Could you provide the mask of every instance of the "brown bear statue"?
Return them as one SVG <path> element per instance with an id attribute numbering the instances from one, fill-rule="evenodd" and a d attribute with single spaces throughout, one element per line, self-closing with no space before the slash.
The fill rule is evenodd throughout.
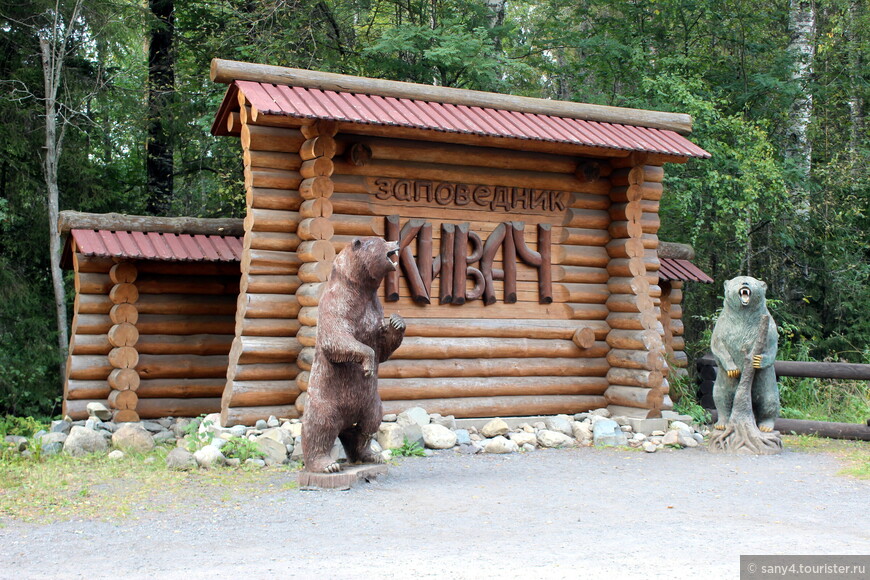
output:
<path id="1" fill-rule="evenodd" d="M 380 238 L 354 238 L 337 256 L 319 303 L 315 353 L 308 386 L 308 399 L 303 416 L 303 455 L 306 471 L 328 473 L 338 472 L 342 467 L 330 456 L 336 437 L 340 440 L 351 463 L 381 462 L 381 458 L 370 450 L 370 440 L 381 424 L 383 409 L 377 386 L 378 364 L 387 360 L 403 341 L 405 324 L 401 316 L 394 314 L 386 321 L 377 292 L 386 274 L 396 269 L 398 242 L 388 242 Z"/>

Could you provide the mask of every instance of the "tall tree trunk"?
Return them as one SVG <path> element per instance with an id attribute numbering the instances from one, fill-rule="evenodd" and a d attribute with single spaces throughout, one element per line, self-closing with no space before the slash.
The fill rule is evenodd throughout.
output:
<path id="1" fill-rule="evenodd" d="M 148 63 L 148 133 L 146 147 L 146 162 L 148 197 L 147 209 L 150 213 L 158 215 L 168 215 L 173 197 L 174 154 L 171 109 L 174 98 L 175 76 L 175 57 L 173 49 L 174 25 L 174 0 L 149 0 L 149 7 L 154 18 L 150 36 Z"/>
<path id="2" fill-rule="evenodd" d="M 853 168 L 853 177 L 857 177 L 860 171 L 861 160 L 858 153 L 864 134 L 864 116 L 860 77 L 862 73 L 861 28 L 864 6 L 864 0 L 854 0 L 849 6 L 849 16 L 846 20 L 846 34 L 848 45 L 849 79 L 849 107 L 850 131 L 849 136 L 850 162 Z M 852 183 L 856 188 L 859 182 L 856 178 Z"/>
<path id="3" fill-rule="evenodd" d="M 61 81 L 67 46 L 79 16 L 83 0 L 77 0 L 74 5 L 69 19 L 65 21 L 59 11 L 59 4 L 49 15 L 50 24 L 40 30 L 39 39 L 44 85 L 45 127 L 45 138 L 43 164 L 44 179 L 46 183 L 49 224 L 50 263 L 55 302 L 55 309 L 58 332 L 58 343 L 61 356 L 60 377 L 64 376 L 66 353 L 68 346 L 67 316 L 65 291 L 60 263 L 61 253 L 60 236 L 58 230 L 59 196 L 58 177 L 58 166 L 63 146 L 63 141 L 66 125 L 62 117 L 58 128 L 59 115 L 57 97 Z"/>
<path id="4" fill-rule="evenodd" d="M 811 168 L 812 144 L 808 136 L 808 129 L 812 118 L 813 106 L 813 98 L 810 85 L 815 55 L 815 39 L 816 17 L 814 0 L 789 0 L 789 25 L 790 41 L 789 50 L 795 59 L 792 79 L 797 87 L 798 93 L 791 107 L 787 132 L 786 157 L 797 170 L 796 181 L 789 185 L 799 213 L 806 214 L 809 210 L 809 180 Z"/>

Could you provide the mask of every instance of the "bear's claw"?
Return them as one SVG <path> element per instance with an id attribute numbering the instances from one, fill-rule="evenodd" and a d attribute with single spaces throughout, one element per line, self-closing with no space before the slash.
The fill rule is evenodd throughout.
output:
<path id="1" fill-rule="evenodd" d="M 717 430 L 723 430 L 725 429 L 725 425 L 721 423 L 718 423 L 713 427 Z"/>

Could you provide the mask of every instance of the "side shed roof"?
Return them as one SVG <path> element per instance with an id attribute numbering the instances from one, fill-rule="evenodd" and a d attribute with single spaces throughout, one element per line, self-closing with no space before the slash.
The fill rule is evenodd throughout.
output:
<path id="1" fill-rule="evenodd" d="M 168 261 L 199 262 L 238 262 L 241 258 L 243 245 L 242 238 L 237 236 L 199 235 L 152 232 L 138 232 L 73 229 L 70 237 L 75 240 L 79 253 L 89 256 Z"/>

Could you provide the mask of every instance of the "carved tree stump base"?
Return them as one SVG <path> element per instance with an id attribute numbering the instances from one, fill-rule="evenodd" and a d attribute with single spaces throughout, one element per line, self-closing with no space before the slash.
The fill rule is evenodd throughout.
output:
<path id="1" fill-rule="evenodd" d="M 362 464 L 364 465 L 345 466 L 342 471 L 335 473 L 321 473 L 306 471 L 299 472 L 297 480 L 301 490 L 324 490 L 345 491 L 362 482 L 370 482 L 381 476 L 387 475 L 388 470 L 386 465 L 378 464 Z"/>
<path id="2" fill-rule="evenodd" d="M 778 431 L 766 432 L 760 431 L 756 425 L 745 423 L 728 423 L 724 431 L 717 431 L 709 438 L 708 451 L 719 453 L 769 455 L 780 454 L 783 450 L 783 445 Z"/>

